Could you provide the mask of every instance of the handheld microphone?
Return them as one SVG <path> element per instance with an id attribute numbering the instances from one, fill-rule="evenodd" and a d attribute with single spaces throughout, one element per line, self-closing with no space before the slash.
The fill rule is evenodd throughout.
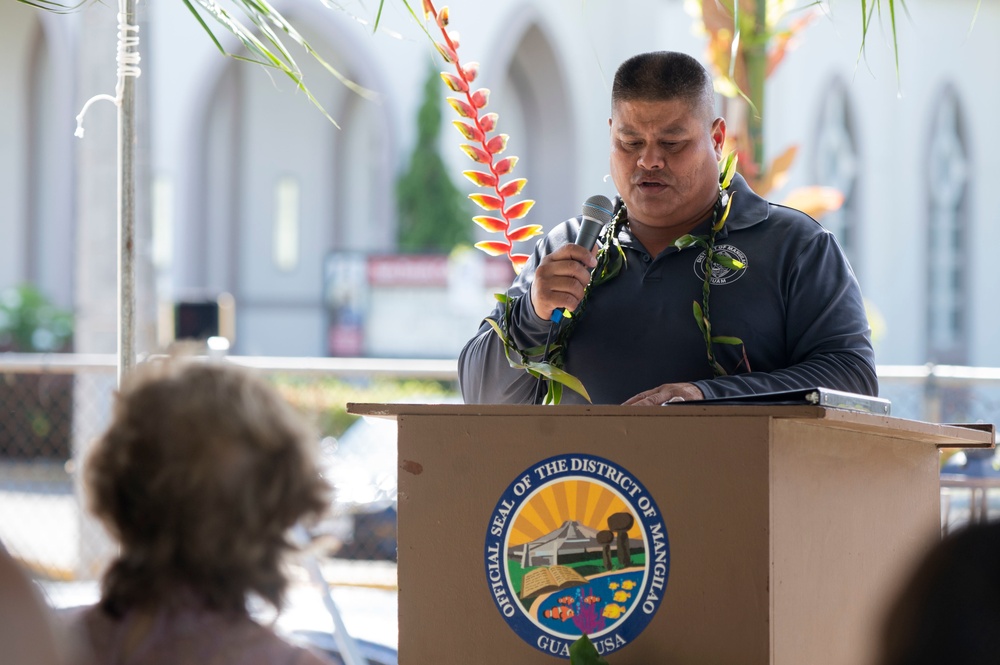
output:
<path id="1" fill-rule="evenodd" d="M 582 223 L 574 244 L 584 247 L 589 251 L 593 249 L 601 230 L 613 218 L 613 205 L 610 199 L 603 195 L 595 195 L 590 197 L 584 202 L 582 210 Z M 551 314 L 549 330 L 543 353 L 542 362 L 548 362 L 552 342 L 566 313 L 563 308 L 556 308 Z M 541 402 L 544 382 L 541 375 L 539 375 L 533 400 L 536 405 Z"/>
<path id="2" fill-rule="evenodd" d="M 608 197 L 601 195 L 595 195 L 588 198 L 583 205 L 582 214 L 582 224 L 575 243 L 588 249 L 592 249 L 603 226 L 609 222 L 613 215 L 613 205 Z"/>
<path id="3" fill-rule="evenodd" d="M 595 195 L 590 197 L 584 202 L 582 210 L 582 223 L 574 244 L 584 247 L 589 251 L 593 248 L 602 229 L 611 219 L 613 215 L 613 205 L 609 198 L 603 195 Z M 553 311 L 550 321 L 557 323 L 565 316 L 565 311 L 561 308 Z"/>

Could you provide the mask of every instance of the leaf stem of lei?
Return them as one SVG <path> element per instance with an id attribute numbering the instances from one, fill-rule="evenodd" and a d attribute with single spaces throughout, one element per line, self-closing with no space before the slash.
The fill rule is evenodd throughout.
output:
<path id="1" fill-rule="evenodd" d="M 738 270 L 744 267 L 743 263 L 726 255 L 718 254 L 715 249 L 716 238 L 719 231 L 723 228 L 728 217 L 734 196 L 728 192 L 737 163 L 736 152 L 726 155 L 720 170 L 720 194 L 714 209 L 713 219 L 708 237 L 688 235 L 678 238 L 674 244 L 680 250 L 695 244 L 705 250 L 704 277 L 702 291 L 702 302 L 694 301 L 692 309 L 696 324 L 702 333 L 705 343 L 707 359 L 715 377 L 727 375 L 726 371 L 715 357 L 714 344 L 720 343 L 741 346 L 743 358 L 740 365 L 744 364 L 750 372 L 749 360 L 742 339 L 737 337 L 713 335 L 710 313 L 711 280 L 714 266 L 718 265 L 729 269 Z"/>

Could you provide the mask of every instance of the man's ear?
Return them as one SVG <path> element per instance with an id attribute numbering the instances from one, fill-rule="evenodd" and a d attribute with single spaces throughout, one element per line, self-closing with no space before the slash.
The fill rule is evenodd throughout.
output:
<path id="1" fill-rule="evenodd" d="M 726 126 L 725 119 L 721 117 L 715 119 L 712 127 L 711 134 L 717 160 L 721 160 L 726 136 Z"/>

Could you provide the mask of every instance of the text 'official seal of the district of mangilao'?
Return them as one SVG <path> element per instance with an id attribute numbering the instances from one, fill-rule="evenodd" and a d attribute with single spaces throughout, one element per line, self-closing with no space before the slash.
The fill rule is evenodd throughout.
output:
<path id="1" fill-rule="evenodd" d="M 500 498 L 490 518 L 485 543 L 485 571 L 489 591 L 501 616 L 522 639 L 543 652 L 569 659 L 569 646 L 586 633 L 602 655 L 624 648 L 648 626 L 663 599 L 669 571 L 669 542 L 663 516 L 652 496 L 632 473 L 605 458 L 582 454 L 564 454 L 537 462 L 514 479 Z"/>

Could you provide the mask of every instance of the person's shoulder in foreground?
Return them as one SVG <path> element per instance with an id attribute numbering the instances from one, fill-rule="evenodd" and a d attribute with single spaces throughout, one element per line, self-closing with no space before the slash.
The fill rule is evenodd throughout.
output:
<path id="1" fill-rule="evenodd" d="M 877 665 L 994 665 L 1000 661 L 1000 568 L 1000 522 L 971 524 L 947 535 L 928 549 L 907 577 L 901 589 L 891 603 L 882 627 Z"/>
<path id="2" fill-rule="evenodd" d="M 657 52 L 630 57 L 616 72 L 612 94 L 610 167 L 620 200 L 596 257 L 570 242 L 579 221 L 565 222 L 543 238 L 509 290 L 511 307 L 497 306 L 489 317 L 500 325 L 517 350 L 545 346 L 554 310 L 573 311 L 572 325 L 557 338 L 557 365 L 582 381 L 596 403 L 656 405 L 672 399 L 697 399 L 819 386 L 875 395 L 877 384 L 869 327 L 858 282 L 833 236 L 805 214 L 772 204 L 753 193 L 738 174 L 725 191 L 720 184 L 720 162 L 726 135 L 725 119 L 715 116 L 712 78 L 698 61 L 683 53 Z M 522 369 L 511 368 L 504 343 L 486 322 L 459 355 L 459 376 L 464 399 L 473 403 L 531 403 L 536 397 L 535 379 Z M 702 239 L 681 249 L 673 243 L 688 234 Z M 724 260 L 704 269 L 708 249 Z M 563 403 L 584 401 L 577 394 L 564 390 Z M 702 321 L 692 316 L 692 303 L 705 312 Z M 591 287 L 591 274 L 612 275 Z M 704 310 L 706 279 L 712 307 Z"/>
<path id="3" fill-rule="evenodd" d="M 97 665 L 108 663 L 141 663 L 145 665 L 174 665 L 178 663 L 224 663 L 228 665 L 330 665 L 331 661 L 316 652 L 286 642 L 268 627 L 260 625 L 244 614 L 213 611 L 195 604 L 159 610 L 154 613 L 134 610 L 119 618 L 112 617 L 99 606 L 90 607 L 77 615 L 73 621 L 88 638 L 92 661 Z"/>
<path id="4" fill-rule="evenodd" d="M 54 616 L 25 572 L 0 543 L 0 662 L 6 663 L 32 665 L 76 665 L 77 661 L 69 659 L 70 645 L 54 624 Z"/>

